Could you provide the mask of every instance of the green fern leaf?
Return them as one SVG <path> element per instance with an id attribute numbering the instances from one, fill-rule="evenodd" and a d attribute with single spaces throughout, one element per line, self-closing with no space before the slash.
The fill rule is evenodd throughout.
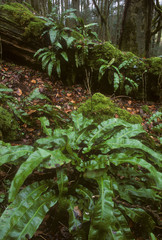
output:
<path id="1" fill-rule="evenodd" d="M 64 60 L 68 62 L 68 56 L 66 52 L 61 52 L 61 56 L 65 59 Z"/>
<path id="2" fill-rule="evenodd" d="M 21 187 L 25 180 L 40 163 L 45 159 L 50 156 L 49 152 L 45 150 L 38 148 L 38 150 L 32 153 L 28 159 L 21 165 L 12 182 L 11 185 L 9 192 L 9 202 L 11 202 L 15 199 L 16 195 Z"/>
<path id="3" fill-rule="evenodd" d="M 48 210 L 57 203 L 57 199 L 53 192 L 46 192 L 49 187 L 51 183 L 47 181 L 43 181 L 40 183 L 36 182 L 22 190 L 16 197 L 13 203 L 8 206 L 2 215 L 0 219 L 0 226 L 1 224 L 0 232 L 1 240 L 9 239 L 13 239 L 18 240 L 26 239 L 26 234 L 31 238 L 36 231 L 43 220 Z"/>

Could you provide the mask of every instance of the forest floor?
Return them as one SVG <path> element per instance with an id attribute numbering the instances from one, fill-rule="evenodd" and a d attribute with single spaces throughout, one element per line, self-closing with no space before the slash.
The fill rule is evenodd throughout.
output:
<path id="1" fill-rule="evenodd" d="M 41 72 L 31 69 L 28 67 L 21 66 L 10 63 L 3 62 L 0 67 L 0 84 L 4 84 L 8 87 L 13 89 L 12 96 L 14 96 L 20 104 L 35 88 L 39 88 L 39 92 L 43 94 L 49 98 L 58 111 L 61 111 L 65 119 L 68 118 L 69 114 L 80 106 L 81 103 L 86 101 L 90 96 L 84 86 L 79 85 L 75 85 L 71 87 L 66 87 L 60 82 L 53 82 L 49 79 L 47 75 Z M 132 114 L 139 114 L 143 120 L 142 124 L 145 130 L 150 133 L 151 136 L 158 145 L 159 143 L 159 134 L 152 131 L 153 127 L 160 123 L 161 120 L 157 118 L 155 122 L 148 122 L 152 114 L 156 113 L 161 106 L 159 102 L 151 102 L 147 101 L 145 102 L 132 99 L 126 96 L 109 96 L 112 100 L 122 108 L 127 110 Z M 52 225 L 52 221 L 53 217 L 51 216 L 52 212 L 49 212 L 46 216 L 43 222 L 40 226 L 38 230 L 32 239 L 36 240 L 41 239 L 47 240 L 48 239 L 63 240 L 71 239 L 67 228 L 63 223 L 59 222 L 56 228 Z M 34 141 L 42 136 L 42 132 L 40 128 L 40 122 L 36 120 L 35 124 L 29 125 L 20 121 L 21 131 L 24 135 L 18 141 L 12 142 L 12 145 L 27 144 L 33 144 Z M 7 192 L 4 186 L 5 180 L 9 179 L 10 181 L 15 174 L 15 169 L 10 168 L 5 172 L 0 170 L 0 176 L 1 182 L 0 189 L 0 193 L 3 194 Z M 39 99 L 35 99 L 31 101 L 33 105 L 39 104 L 42 105 L 46 103 L 46 100 Z M 1 208 L 0 213 L 2 213 L 6 206 L 6 200 L 5 202 L 0 197 L 0 206 Z M 36 113 L 36 110 L 28 109 L 27 113 L 31 120 Z"/>

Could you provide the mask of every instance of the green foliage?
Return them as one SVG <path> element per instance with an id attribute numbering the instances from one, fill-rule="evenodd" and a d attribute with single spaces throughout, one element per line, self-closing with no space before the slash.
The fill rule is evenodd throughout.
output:
<path id="1" fill-rule="evenodd" d="M 34 57 L 38 56 L 38 60 L 42 60 L 42 68 L 43 70 L 47 69 L 48 74 L 50 78 L 54 69 L 56 71 L 59 78 L 61 77 L 62 66 L 60 65 L 64 64 L 72 66 L 76 68 L 85 65 L 88 57 L 89 49 L 95 44 L 94 39 L 96 40 L 97 36 L 95 32 L 91 31 L 91 27 L 97 24 L 93 23 L 86 25 L 85 26 L 83 20 L 77 17 L 74 12 L 74 9 L 69 9 L 61 13 L 61 17 L 58 13 L 58 7 L 56 6 L 52 11 L 48 18 L 42 17 L 46 21 L 46 25 L 48 29 L 43 33 L 43 35 L 47 34 L 49 37 L 50 43 L 49 47 L 42 48 L 37 51 L 34 55 Z M 66 26 L 66 22 L 73 19 L 73 26 L 75 22 L 79 26 L 71 28 Z"/>
<path id="2" fill-rule="evenodd" d="M 72 113 L 72 123 L 67 129 L 57 129 L 49 131 L 47 119 L 42 118 L 41 123 L 47 136 L 36 141 L 33 147 L 27 146 L 13 146 L 0 142 L 0 159 L 1 164 L 7 163 L 14 164 L 21 164 L 11 184 L 9 191 L 9 202 L 12 202 L 3 213 L 0 219 L 1 228 L 0 233 L 1 239 L 25 239 L 26 233 L 31 238 L 43 219 L 48 210 L 57 203 L 57 208 L 67 213 L 68 211 L 69 221 L 68 225 L 71 233 L 75 239 L 135 239 L 129 225 L 129 219 L 133 222 L 134 226 L 138 225 L 142 226 L 142 235 L 144 239 L 150 237 L 155 240 L 153 232 L 156 223 L 154 218 L 142 205 L 146 205 L 152 206 L 159 211 L 161 198 L 159 192 L 162 186 L 160 169 L 161 163 L 161 155 L 142 143 L 141 136 L 146 134 L 141 125 L 137 124 L 131 124 L 120 119 L 110 119 L 97 124 L 91 120 L 84 118 L 82 114 Z M 52 179 L 36 182 L 28 186 L 24 186 L 24 182 L 34 170 L 41 171 L 48 169 L 53 170 Z M 76 208 L 80 210 L 82 214 L 78 216 Z"/>
<path id="3" fill-rule="evenodd" d="M 152 115 L 148 120 L 148 123 L 155 122 L 157 123 L 159 118 L 160 120 L 162 116 L 162 112 L 157 111 L 157 112 Z"/>
<path id="4" fill-rule="evenodd" d="M 51 44 L 48 48 L 46 47 L 38 50 L 34 55 L 34 57 L 38 55 L 38 60 L 41 59 L 42 63 L 42 69 L 44 70 L 47 68 L 48 75 L 51 77 L 53 69 L 55 69 L 57 73 L 59 78 L 60 78 L 61 74 L 61 59 L 67 62 L 69 61 L 69 59 L 67 53 L 67 49 L 71 47 L 72 44 L 75 39 L 74 38 L 69 36 L 69 32 L 72 30 L 70 28 L 66 27 L 64 22 L 69 18 L 74 19 L 76 19 L 76 15 L 72 12 L 75 10 L 71 9 L 67 10 L 60 15 L 62 16 L 59 16 L 58 11 L 58 7 L 54 7 L 52 11 L 48 18 L 44 17 L 40 17 L 47 22 L 45 24 L 48 29 L 42 35 L 47 34 L 49 35 L 50 43 Z"/>
<path id="5" fill-rule="evenodd" d="M 133 80 L 129 78 L 124 76 L 121 72 L 122 68 L 126 68 L 127 66 L 133 62 L 133 59 L 126 60 L 121 63 L 118 67 L 114 66 L 113 63 L 115 62 L 115 58 L 112 58 L 112 60 L 110 62 L 106 60 L 102 59 L 99 59 L 98 62 L 100 62 L 102 64 L 99 69 L 99 71 L 98 80 L 100 81 L 104 74 L 109 70 L 114 72 L 114 79 L 113 83 L 114 87 L 114 92 L 116 92 L 119 88 L 119 92 L 122 93 L 124 90 L 126 94 L 126 95 L 130 95 L 128 94 L 132 92 L 132 90 L 137 90 L 138 88 L 138 84 Z M 108 80 L 111 85 L 112 81 L 108 76 Z"/>
<path id="6" fill-rule="evenodd" d="M 162 141 L 162 137 L 161 139 L 162 135 L 162 121 L 161 123 L 162 116 L 162 112 L 158 111 L 155 113 L 151 115 L 153 116 L 149 116 L 151 117 L 147 120 L 147 124 L 151 125 L 152 126 L 151 130 L 152 128 L 152 131 L 159 135 L 159 139 L 161 143 Z"/>
<path id="7" fill-rule="evenodd" d="M 2 134 L 1 140 L 3 138 L 4 141 L 10 141 L 15 140 L 18 132 L 19 126 L 16 122 L 15 119 L 15 115 L 19 122 L 21 122 L 27 124 L 30 126 L 35 125 L 35 122 L 38 118 L 41 122 L 41 119 L 42 115 L 51 118 L 53 123 L 53 127 L 58 127 L 64 125 L 65 121 L 65 118 L 67 118 L 66 114 L 64 113 L 56 107 L 52 105 L 51 106 L 51 101 L 48 97 L 41 93 L 40 94 L 39 88 L 35 88 L 27 97 L 21 99 L 21 102 L 18 101 L 17 98 L 12 96 L 12 94 L 13 90 L 4 86 L 0 86 L 4 88 L 0 88 L 0 102 L 4 107 L 2 112 L 2 106 L 0 109 L 1 114 L 0 121 L 0 131 L 1 129 L 0 135 Z M 42 105 L 39 104 L 33 105 L 32 101 L 38 99 L 48 102 Z M 28 111 L 33 111 L 34 114 L 30 115 L 30 113 L 28 116 Z M 10 109 L 8 110 L 12 113 L 9 113 L 5 108 Z M 42 127 L 43 131 L 45 131 L 45 127 L 46 126 Z M 47 134 L 47 132 L 44 133 Z M 3 137 L 4 134 L 4 139 Z"/>
<path id="8" fill-rule="evenodd" d="M 86 62 L 88 58 L 89 53 L 89 49 L 93 48 L 96 43 L 94 42 L 99 41 L 99 40 L 96 32 L 94 32 L 91 30 L 93 26 L 97 25 L 96 23 L 92 23 L 85 25 L 82 19 L 78 18 L 79 24 L 80 26 L 77 27 L 75 31 L 73 28 L 72 35 L 72 36 L 76 38 L 76 41 L 74 42 L 75 56 L 75 61 L 76 67 L 83 66 L 87 67 L 86 66 Z"/>

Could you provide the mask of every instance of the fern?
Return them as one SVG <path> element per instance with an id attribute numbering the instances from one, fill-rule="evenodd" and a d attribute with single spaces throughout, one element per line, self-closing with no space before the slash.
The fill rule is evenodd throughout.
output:
<path id="1" fill-rule="evenodd" d="M 115 60 L 114 57 L 110 62 L 106 60 L 102 59 L 99 59 L 98 62 L 102 64 L 101 65 L 99 69 L 98 78 L 99 82 L 100 81 L 104 74 L 109 70 L 113 70 L 114 74 L 114 79 L 113 83 L 114 87 L 114 92 L 115 92 L 119 89 L 121 93 L 124 90 L 127 96 L 128 95 L 133 91 L 138 89 L 138 84 L 133 80 L 129 78 L 124 76 L 120 71 L 124 66 L 125 68 L 130 64 L 132 63 L 133 59 L 127 60 L 126 60 L 123 62 L 117 67 L 113 65 L 113 64 Z M 110 83 L 109 79 L 108 80 Z"/>
<path id="2" fill-rule="evenodd" d="M 91 28 L 97 24 L 93 23 L 86 25 L 84 24 L 83 19 L 79 18 L 75 15 L 75 9 L 69 9 L 61 13 L 61 15 L 58 14 L 58 6 L 56 6 L 48 17 L 40 17 L 45 20 L 45 24 L 48 29 L 44 31 L 43 35 L 48 35 L 50 42 L 50 48 L 42 48 L 37 51 L 33 56 L 39 58 L 37 59 L 42 61 L 42 69 L 47 71 L 48 75 L 51 77 L 53 72 L 55 71 L 60 79 L 61 77 L 61 71 L 62 69 L 61 64 L 69 66 L 74 68 L 72 75 L 75 76 L 76 68 L 83 66 L 87 69 L 86 62 L 88 58 L 89 50 L 91 48 L 96 44 L 95 41 L 99 41 L 96 32 L 92 32 Z M 65 25 L 66 19 L 71 19 L 75 20 L 76 24 L 73 28 L 67 27 Z M 68 75 L 66 80 L 69 85 L 74 83 L 74 78 L 69 79 Z M 73 54 L 69 53 L 68 49 L 74 49 Z M 51 59 L 53 55 L 55 59 Z"/>
<path id="3" fill-rule="evenodd" d="M 47 118 L 40 118 L 42 126 L 47 136 L 36 141 L 33 147 L 27 146 L 12 146 L 1 141 L 0 160 L 1 164 L 9 163 L 12 164 L 21 164 L 13 180 L 9 190 L 9 200 L 11 203 L 1 216 L 0 223 L 2 227 L 0 231 L 1 239 L 9 239 L 15 235 L 14 239 L 24 239 L 27 232 L 31 238 L 39 226 L 45 215 L 48 210 L 57 203 L 56 207 L 69 212 L 69 230 L 76 238 L 87 239 L 135 239 L 134 233 L 130 228 L 130 218 L 136 228 L 140 222 L 143 230 L 142 237 L 146 239 L 150 237 L 154 238 L 153 230 L 158 223 L 151 213 L 144 208 L 142 204 L 147 203 L 155 209 L 159 210 L 161 201 L 160 190 L 162 185 L 160 169 L 161 165 L 161 154 L 151 149 L 142 143 L 141 138 L 145 133 L 141 125 L 135 124 L 131 124 L 119 119 L 110 119 L 98 125 L 91 120 L 84 118 L 82 114 L 72 113 L 72 124 L 68 128 L 60 129 L 50 130 Z M 32 185 L 24 186 L 25 179 L 35 170 L 41 171 L 44 169 L 49 169 L 53 172 L 52 179 L 55 175 L 55 181 L 50 179 L 34 183 Z M 77 216 L 76 205 L 82 213 L 82 220 Z M 83 228 L 86 223 L 87 229 Z"/>

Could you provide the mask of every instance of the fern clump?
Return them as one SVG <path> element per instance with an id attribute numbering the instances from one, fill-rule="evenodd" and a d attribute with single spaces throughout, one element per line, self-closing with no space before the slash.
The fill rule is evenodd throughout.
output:
<path id="1" fill-rule="evenodd" d="M 38 56 L 38 60 L 41 60 L 42 64 L 42 69 L 44 70 L 46 69 L 49 76 L 51 77 L 54 71 L 56 72 L 59 79 L 60 79 L 65 83 L 69 85 L 74 84 L 76 74 L 79 67 L 83 67 L 87 68 L 86 64 L 88 59 L 89 49 L 93 47 L 97 43 L 93 40 L 98 40 L 97 34 L 91 30 L 92 26 L 96 25 L 96 23 L 92 23 L 87 25 L 84 24 L 83 19 L 79 18 L 75 15 L 75 9 L 70 9 L 65 11 L 58 15 L 58 6 L 56 6 L 48 17 L 41 17 L 45 22 L 46 29 L 42 35 L 47 35 L 50 42 L 50 46 L 39 49 L 34 55 L 34 57 Z M 71 19 L 73 22 L 73 27 L 66 26 L 66 20 L 70 21 Z M 63 74 L 64 70 L 66 73 L 65 75 Z"/>
<path id="2" fill-rule="evenodd" d="M 90 119 L 85 118 L 82 114 L 72 113 L 72 124 L 64 129 L 49 130 L 45 117 L 41 122 L 44 127 L 44 132 L 49 135 L 45 138 L 38 139 L 33 146 L 13 146 L 0 142 L 0 164 L 21 164 L 10 186 L 8 198 L 10 204 L 3 213 L 0 219 L 0 223 L 1 227 L 0 232 L 1 239 L 21 239 L 25 239 L 26 233 L 31 238 L 42 221 L 49 209 L 57 204 L 57 209 L 59 209 L 68 216 L 67 226 L 74 239 L 99 239 L 103 240 L 110 239 L 137 239 L 137 234 L 133 229 L 138 228 L 138 233 L 145 239 L 149 238 L 156 239 L 154 233 L 155 226 L 159 226 L 159 219 L 153 213 L 152 209 L 158 213 L 160 210 L 161 199 L 160 192 L 162 185 L 160 169 L 162 156 L 141 142 L 141 134 L 145 136 L 145 132 L 140 124 L 131 124 L 118 118 L 114 118 L 104 121 L 99 124 Z M 31 175 L 34 170 L 41 171 L 52 171 L 51 177 L 24 186 L 24 181 Z M 76 209 L 79 209 L 81 214 L 78 216 Z M 62 218 L 58 215 L 56 219 Z M 54 214 L 60 214 L 58 211 Z M 149 210 L 147 207 L 149 203 Z"/>

